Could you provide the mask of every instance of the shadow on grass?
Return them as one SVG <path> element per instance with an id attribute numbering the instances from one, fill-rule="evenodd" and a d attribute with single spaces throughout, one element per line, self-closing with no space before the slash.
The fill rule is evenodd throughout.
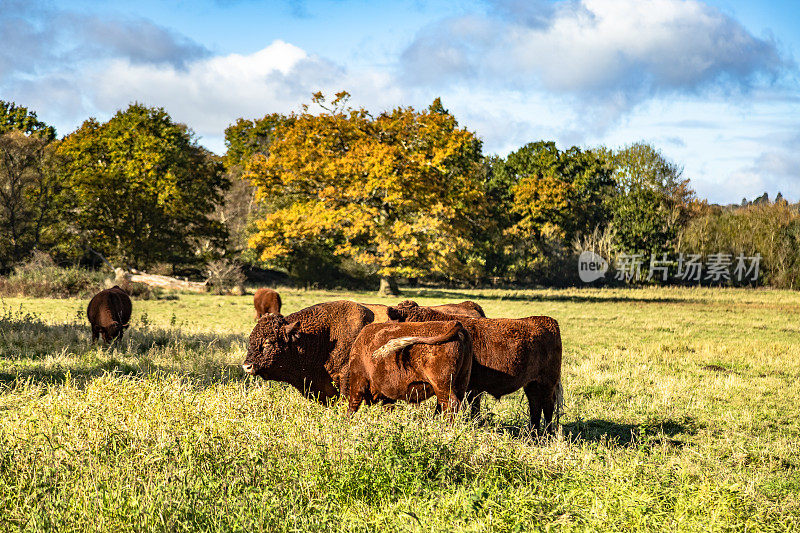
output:
<path id="1" fill-rule="evenodd" d="M 685 436 L 692 436 L 696 434 L 698 427 L 693 419 L 687 417 L 680 420 L 667 419 L 650 421 L 637 424 L 623 424 L 611 421 L 598 419 L 582 420 L 563 425 L 562 428 L 565 439 L 575 442 L 597 442 L 602 441 L 613 442 L 620 446 L 639 446 L 644 443 L 655 442 L 666 442 L 671 445 L 681 447 L 685 445 L 686 441 L 678 437 Z"/>
<path id="2" fill-rule="evenodd" d="M 639 447 L 643 445 L 664 442 L 677 447 L 682 447 L 688 443 L 681 436 L 691 436 L 697 434 L 697 426 L 693 419 L 688 418 L 681 420 L 673 420 L 651 421 L 639 424 L 623 424 L 601 419 L 582 420 L 562 425 L 561 427 L 565 441 L 578 443 L 583 442 L 589 443 L 606 442 L 625 447 Z M 539 439 L 526 422 L 522 424 L 512 424 L 492 421 L 491 416 L 483 425 L 490 430 L 522 439 Z"/>
<path id="3" fill-rule="evenodd" d="M 102 342 L 92 343 L 88 325 L 76 323 L 49 324 L 32 315 L 0 316 L 0 384 L 29 381 L 46 384 L 63 382 L 68 376 L 80 384 L 109 372 L 125 375 L 146 375 L 156 373 L 180 374 L 208 383 L 219 383 L 244 379 L 245 375 L 238 365 L 225 362 L 226 355 L 241 348 L 246 341 L 246 337 L 240 334 L 190 333 L 177 328 L 146 327 L 133 329 L 125 333 L 124 337 L 109 344 Z"/>
<path id="4" fill-rule="evenodd" d="M 428 289 L 403 289 L 403 295 L 404 299 L 425 298 L 432 298 L 474 300 L 518 301 L 541 302 L 601 303 L 697 303 L 703 301 L 695 298 L 683 298 L 669 297 L 663 298 L 608 295 L 548 294 L 523 294 L 516 291 L 510 291 L 504 294 L 479 294 L 464 292 L 460 292 L 456 290 Z"/>
<path id="5" fill-rule="evenodd" d="M 7 386 L 13 388 L 15 384 L 31 382 L 41 385 L 63 384 L 68 377 L 75 386 L 82 388 L 95 379 L 107 374 L 141 377 L 154 374 L 163 375 L 178 375 L 189 378 L 206 385 L 244 381 L 249 377 L 236 365 L 226 365 L 218 366 L 211 373 L 194 370 L 181 369 L 166 365 L 145 364 L 139 365 L 129 364 L 114 360 L 110 360 L 90 367 L 81 367 L 59 366 L 55 368 L 24 368 L 14 373 L 6 372 L 0 372 L 0 386 Z"/>

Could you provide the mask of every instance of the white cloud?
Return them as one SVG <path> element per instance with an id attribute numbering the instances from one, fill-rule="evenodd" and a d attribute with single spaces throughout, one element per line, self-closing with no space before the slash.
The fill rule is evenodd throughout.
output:
<path id="1" fill-rule="evenodd" d="M 143 102 L 147 105 L 164 107 L 176 120 L 187 123 L 217 150 L 221 149 L 221 136 L 225 127 L 240 117 L 259 117 L 270 112 L 287 112 L 310 98 L 311 93 L 342 75 L 339 68 L 327 61 L 309 55 L 300 48 L 281 41 L 276 41 L 260 51 L 249 55 L 232 54 L 207 58 L 189 63 L 183 68 L 153 64 L 134 64 L 125 60 L 114 60 L 93 73 L 85 88 L 93 94 L 93 104 L 100 109 L 107 110 L 123 108 L 133 101 Z"/>
<path id="2" fill-rule="evenodd" d="M 138 101 L 147 105 L 164 107 L 174 119 L 189 125 L 202 137 L 202 143 L 218 153 L 224 151 L 223 130 L 239 117 L 254 118 L 273 112 L 286 113 L 299 110 L 301 104 L 310 102 L 311 95 L 318 90 L 331 94 L 343 89 L 353 92 L 354 105 L 371 107 L 385 104 L 383 108 L 398 105 L 398 93 L 392 88 L 390 75 L 372 71 L 349 71 L 325 59 L 312 55 L 289 43 L 277 40 L 260 51 L 247 55 L 233 54 L 192 61 L 183 68 L 160 64 L 134 64 L 126 60 L 115 60 L 98 68 L 88 77 L 82 90 L 91 94 L 93 105 L 107 111 L 126 107 L 130 102 Z"/>
<path id="3" fill-rule="evenodd" d="M 135 63 L 163 63 L 180 67 L 189 61 L 208 56 L 209 52 L 205 47 L 174 31 L 142 18 L 130 17 L 108 17 L 103 19 L 83 13 L 55 8 L 48 3 L 25 0 L 2 0 L 0 11 L 0 34 L 3 38 L 3 45 L 0 49 L 0 84 L 29 75 L 47 76 L 64 68 L 104 58 L 124 58 Z"/>
<path id="4" fill-rule="evenodd" d="M 739 23 L 717 9 L 697 0 L 582 0 L 578 2 L 561 2 L 536 11 L 533 17 L 530 7 L 518 2 L 502 2 L 499 16 L 490 17 L 466 16 L 444 20 L 423 30 L 402 55 L 403 78 L 417 84 L 477 83 L 488 87 L 513 85 L 522 91 L 541 90 L 601 102 L 618 114 L 636 103 L 665 92 L 692 91 L 716 85 L 732 88 L 746 87 L 759 77 L 776 77 L 784 71 L 785 64 L 772 40 L 756 38 Z"/>

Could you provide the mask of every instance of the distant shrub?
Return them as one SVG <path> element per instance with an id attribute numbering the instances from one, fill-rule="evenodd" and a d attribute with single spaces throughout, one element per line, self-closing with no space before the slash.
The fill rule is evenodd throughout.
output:
<path id="1" fill-rule="evenodd" d="M 145 283 L 137 282 L 133 282 L 129 280 L 116 281 L 110 278 L 105 280 L 103 288 L 110 288 L 117 285 L 127 292 L 132 298 L 140 300 L 148 300 L 155 299 L 159 300 L 166 299 L 177 299 L 177 295 L 167 294 L 161 287 L 153 287 Z"/>
<path id="2" fill-rule="evenodd" d="M 727 253 L 735 257 L 739 254 L 751 256 L 758 252 L 761 256 L 759 283 L 777 288 L 800 289 L 800 210 L 797 205 L 790 205 L 783 201 L 768 203 L 762 201 L 744 207 L 731 209 L 727 208 L 709 207 L 706 212 L 690 221 L 684 233 L 680 251 L 705 255 L 716 253 Z"/>
<path id="3" fill-rule="evenodd" d="M 8 278 L 0 278 L 0 295 L 9 296 L 50 297 L 58 298 L 79 297 L 87 297 L 101 290 L 108 275 L 102 272 L 89 270 L 77 267 L 71 267 L 61 268 L 52 263 L 48 264 L 39 256 L 24 264 L 17 267 Z"/>
<path id="4" fill-rule="evenodd" d="M 52 268 L 57 266 L 51 256 L 46 252 L 39 250 L 34 250 L 31 255 L 30 259 L 16 267 L 16 272 L 31 272 L 38 271 L 43 269 Z"/>
<path id="5" fill-rule="evenodd" d="M 216 294 L 243 293 L 243 288 L 245 280 L 245 275 L 240 265 L 236 262 L 223 259 L 208 263 L 204 271 L 211 291 Z"/>

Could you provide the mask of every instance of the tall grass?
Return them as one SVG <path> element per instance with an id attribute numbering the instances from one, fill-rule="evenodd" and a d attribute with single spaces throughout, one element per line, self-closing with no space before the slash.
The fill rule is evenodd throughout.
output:
<path id="1" fill-rule="evenodd" d="M 133 326 L 122 341 L 109 347 L 91 344 L 82 313 L 85 300 L 5 299 L 0 315 L 0 529 L 85 531 L 128 530 L 185 531 L 480 531 L 577 530 L 782 531 L 800 528 L 800 326 L 800 296 L 791 292 L 694 289 L 479 291 L 407 291 L 422 304 L 473 297 L 492 316 L 551 315 L 560 321 L 565 347 L 564 376 L 566 411 L 559 437 L 539 442 L 526 431 L 527 406 L 521 394 L 485 402 L 483 423 L 461 418 L 452 423 L 433 414 L 433 405 L 364 408 L 350 417 L 343 402 L 326 407 L 308 401 L 288 386 L 248 378 L 239 370 L 252 322 L 251 297 L 184 295 L 173 301 L 134 301 Z M 345 298 L 388 302 L 360 293 L 281 290 L 287 313 L 317 301 Z"/>

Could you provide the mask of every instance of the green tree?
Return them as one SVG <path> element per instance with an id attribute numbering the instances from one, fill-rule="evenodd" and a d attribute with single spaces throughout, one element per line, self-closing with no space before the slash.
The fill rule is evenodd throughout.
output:
<path id="1" fill-rule="evenodd" d="M 677 247 L 682 228 L 687 224 L 696 201 L 688 179 L 682 179 L 682 168 L 665 158 L 658 150 L 645 143 L 637 143 L 622 149 L 614 155 L 615 170 L 614 174 L 615 190 L 609 201 L 611 209 L 617 247 L 622 251 L 630 253 L 656 254 L 671 251 Z"/>
<path id="2" fill-rule="evenodd" d="M 36 113 L 31 111 L 24 107 L 18 106 L 14 103 L 0 100 L 0 134 L 15 131 L 20 131 L 27 134 L 31 134 L 47 142 L 53 141 L 56 137 L 56 130 L 51 126 L 46 124 L 38 119 Z"/>
<path id="3" fill-rule="evenodd" d="M 202 261 L 216 248 L 224 245 L 226 234 L 223 224 L 209 217 L 222 200 L 222 194 L 229 186 L 220 159 L 198 145 L 192 132 L 184 125 L 175 123 L 162 108 L 151 108 L 133 103 L 127 110 L 118 112 L 105 124 L 90 118 L 76 131 L 62 141 L 59 151 L 65 158 L 67 177 L 75 197 L 75 221 L 82 238 L 93 248 L 131 266 L 142 268 L 157 262 L 176 264 Z"/>
<path id="4" fill-rule="evenodd" d="M 365 110 L 347 107 L 349 94 L 342 92 L 327 106 L 323 94 L 317 93 L 312 100 L 324 110 L 317 116 L 306 109 L 281 128 L 271 146 L 269 156 L 257 155 L 251 160 L 247 177 L 258 185 L 258 200 L 281 199 L 273 211 L 257 221 L 258 231 L 249 241 L 265 261 L 288 255 L 299 248 L 321 242 L 329 243 L 337 255 L 351 259 L 382 277 L 382 284 L 391 287 L 395 276 L 413 277 L 434 274 L 452 277 L 467 277 L 473 265 L 464 262 L 460 253 L 471 247 L 470 238 L 474 215 L 482 206 L 483 190 L 480 178 L 481 143 L 472 133 L 459 127 L 456 119 L 435 102 L 428 110 L 418 112 L 411 108 L 397 108 L 374 117 Z"/>
<path id="5" fill-rule="evenodd" d="M 583 150 L 575 146 L 561 152 L 553 142 L 538 141 L 526 145 L 495 164 L 492 177 L 488 185 L 488 192 L 496 213 L 496 218 L 506 230 L 505 250 L 509 258 L 508 269 L 518 276 L 526 276 L 535 268 L 547 262 L 552 255 L 563 249 L 581 234 L 591 233 L 596 227 L 606 225 L 608 217 L 605 199 L 612 185 L 612 167 L 606 153 L 599 151 Z"/>
<path id="6" fill-rule="evenodd" d="M 275 140 L 278 129 L 292 122 L 293 118 L 277 113 L 266 115 L 260 119 L 239 119 L 225 130 L 225 144 L 227 148 L 225 162 L 228 167 L 245 166 L 255 154 L 269 156 L 269 148 Z"/>
<path id="7" fill-rule="evenodd" d="M 0 270 L 6 270 L 29 255 L 36 247 L 49 249 L 61 242 L 65 233 L 61 224 L 65 199 L 63 184 L 60 179 L 58 158 L 55 153 L 53 144 L 34 134 L 27 135 L 21 130 L 0 134 Z"/>

